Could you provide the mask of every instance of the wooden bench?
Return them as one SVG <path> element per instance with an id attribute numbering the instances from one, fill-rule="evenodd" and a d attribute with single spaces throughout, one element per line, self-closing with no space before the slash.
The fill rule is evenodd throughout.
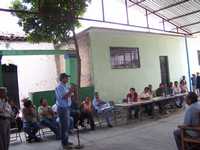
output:
<path id="1" fill-rule="evenodd" d="M 200 136 L 197 138 L 192 137 L 188 135 L 186 131 L 194 131 L 200 134 L 200 124 L 197 126 L 185 126 L 187 125 L 177 126 L 180 128 L 181 132 L 181 136 L 182 150 L 192 150 L 188 148 L 188 144 L 190 144 L 190 147 L 192 144 L 192 147 L 195 147 L 191 149 L 194 150 L 199 150 L 200 148 Z M 199 113 L 199 117 L 200 119 L 200 115 Z"/>

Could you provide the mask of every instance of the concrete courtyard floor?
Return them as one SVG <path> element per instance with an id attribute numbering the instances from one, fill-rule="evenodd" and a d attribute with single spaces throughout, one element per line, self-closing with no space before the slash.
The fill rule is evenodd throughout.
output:
<path id="1" fill-rule="evenodd" d="M 183 117 L 183 112 L 181 111 L 174 114 L 159 120 L 148 120 L 140 122 L 133 122 L 128 125 L 123 125 L 112 128 L 111 129 L 106 127 L 104 128 L 98 129 L 94 131 L 90 131 L 83 133 L 82 132 L 80 136 L 81 140 L 81 143 L 85 145 L 84 150 L 176 150 L 176 146 L 173 137 L 173 131 L 177 125 L 182 123 Z M 36 143 L 26 144 L 25 142 L 21 144 L 11 144 L 10 150 L 57 150 L 61 149 L 60 143 L 61 142 L 49 139 L 44 139 L 44 141 L 40 143 Z M 70 141 L 71 139 L 76 145 L 77 141 L 75 136 L 70 136 Z"/>

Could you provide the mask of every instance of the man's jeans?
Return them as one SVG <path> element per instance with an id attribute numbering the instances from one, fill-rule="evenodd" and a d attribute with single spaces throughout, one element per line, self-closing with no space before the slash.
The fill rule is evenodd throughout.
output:
<path id="1" fill-rule="evenodd" d="M 56 118 L 50 118 L 52 119 L 48 118 L 43 118 L 41 121 L 41 125 L 45 126 L 51 129 L 55 134 L 58 139 L 60 136 L 59 124 L 56 122 Z"/>
<path id="2" fill-rule="evenodd" d="M 109 125 L 113 124 L 111 123 L 112 119 L 112 109 L 109 109 L 105 110 L 101 111 L 101 110 L 97 112 L 99 115 L 105 118 L 108 125 Z"/>
<path id="3" fill-rule="evenodd" d="M 68 108 L 58 107 L 58 114 L 60 123 L 61 131 L 61 142 L 63 146 L 67 145 L 68 143 L 69 130 L 70 126 L 70 109 Z"/>
<path id="4" fill-rule="evenodd" d="M 28 134 L 29 138 L 32 139 L 37 138 L 36 135 L 36 134 L 39 130 L 40 129 L 38 124 L 35 122 L 24 122 L 23 127 L 24 125 L 23 129 L 24 127 L 24 132 Z"/>

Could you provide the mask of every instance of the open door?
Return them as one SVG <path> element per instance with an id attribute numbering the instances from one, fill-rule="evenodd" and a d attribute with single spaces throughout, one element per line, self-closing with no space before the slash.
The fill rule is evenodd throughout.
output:
<path id="1" fill-rule="evenodd" d="M 17 106 L 20 108 L 19 94 L 18 83 L 17 66 L 12 64 L 8 65 L 4 65 L 6 64 L 2 65 L 3 82 L 3 86 L 5 86 L 6 87 L 8 91 L 7 96 L 8 94 L 9 99 L 14 100 Z"/>
<path id="2" fill-rule="evenodd" d="M 159 57 L 160 59 L 160 63 L 161 77 L 161 82 L 164 83 L 169 83 L 170 82 L 169 69 L 168 60 L 168 56 L 161 56 Z"/>

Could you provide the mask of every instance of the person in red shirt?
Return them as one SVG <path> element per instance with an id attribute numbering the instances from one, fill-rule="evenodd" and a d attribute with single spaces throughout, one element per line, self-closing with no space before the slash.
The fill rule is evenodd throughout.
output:
<path id="1" fill-rule="evenodd" d="M 128 103 L 129 102 L 137 102 L 138 98 L 138 95 L 136 91 L 135 92 L 135 88 L 130 88 L 129 92 L 126 97 Z"/>
<path id="2" fill-rule="evenodd" d="M 128 103 L 133 102 L 137 102 L 138 100 L 138 95 L 135 89 L 136 88 L 130 88 L 129 93 L 127 95 L 125 100 L 123 101 Z M 134 106 L 135 107 L 129 107 L 129 119 L 132 119 L 132 112 L 134 109 L 134 117 L 137 118 L 138 118 L 139 108 Z"/>

